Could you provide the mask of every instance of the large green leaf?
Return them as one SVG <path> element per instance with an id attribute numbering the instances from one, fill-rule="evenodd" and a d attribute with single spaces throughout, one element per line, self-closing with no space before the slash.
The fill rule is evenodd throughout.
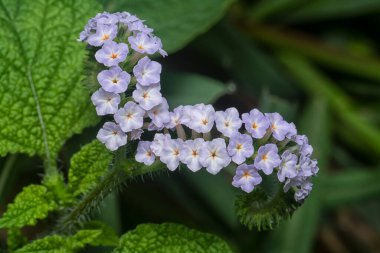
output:
<path id="1" fill-rule="evenodd" d="M 154 253 L 226 253 L 232 252 L 228 245 L 221 239 L 213 235 L 201 232 L 185 227 L 186 226 L 170 223 L 165 223 L 163 224 L 146 224 L 140 225 L 134 230 L 127 233 L 121 237 L 119 245 L 115 250 L 114 253 L 143 253 L 147 252 Z"/>
<path id="2" fill-rule="evenodd" d="M 25 187 L 21 193 L 15 198 L 14 203 L 9 204 L 7 210 L 4 214 L 0 219 L 0 228 L 20 228 L 27 225 L 35 225 L 38 219 L 42 219 L 46 217 L 50 211 L 57 209 L 57 204 L 54 202 L 52 193 L 49 193 L 46 187 L 41 185 L 30 185 Z"/>
<path id="3" fill-rule="evenodd" d="M 193 104 L 200 103 L 210 103 L 220 96 L 224 94 L 228 91 L 227 86 L 219 81 L 202 75 L 179 72 L 168 71 L 170 72 L 164 72 L 162 78 L 163 88 L 163 95 L 167 98 L 168 102 L 171 107 L 175 107 L 181 105 Z"/>
<path id="4" fill-rule="evenodd" d="M 41 239 L 36 240 L 26 245 L 22 248 L 16 251 L 16 253 L 37 253 L 35 252 L 44 253 L 66 253 L 77 252 L 77 250 L 83 248 L 87 244 L 91 244 L 95 242 L 101 234 L 101 230 L 81 230 L 72 236 L 66 236 L 68 237 L 57 235 L 47 236 Z"/>
<path id="5" fill-rule="evenodd" d="M 101 176 L 105 174 L 112 160 L 112 154 L 106 149 L 104 145 L 97 140 L 94 141 L 86 145 L 77 153 L 73 156 L 71 160 L 71 164 L 69 172 L 69 187 L 75 196 L 86 193 L 89 190 L 94 186 L 95 186 Z"/>
<path id="6" fill-rule="evenodd" d="M 179 50 L 185 46 L 198 35 L 206 31 L 222 17 L 227 8 L 234 0 L 209 0 L 205 1 L 199 0 L 140 0 L 118 1 L 112 1 L 107 1 L 108 9 L 112 11 L 128 11 L 136 15 L 140 18 L 146 20 L 146 24 L 155 29 L 155 33 L 163 40 L 164 49 L 170 53 Z"/>
<path id="7" fill-rule="evenodd" d="M 93 107 L 89 101 L 89 95 L 81 83 L 83 66 L 85 57 L 85 46 L 77 42 L 76 38 L 88 19 L 96 13 L 98 5 L 90 0 L 61 0 L 57 1 L 49 0 L 18 1 L 10 0 L 0 0 L 0 102 L 0 154 L 20 152 L 32 155 L 36 154 L 46 157 L 49 161 L 53 160 L 64 141 L 75 133 L 81 132 L 83 128 L 96 122 Z"/>

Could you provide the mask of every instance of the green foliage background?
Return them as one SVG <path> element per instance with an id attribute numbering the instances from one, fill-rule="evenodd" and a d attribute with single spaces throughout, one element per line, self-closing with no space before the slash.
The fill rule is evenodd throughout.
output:
<path id="1" fill-rule="evenodd" d="M 18 252 L 112 252 L 124 252 L 132 246 L 144 253 L 150 250 L 140 234 L 152 236 L 152 245 L 159 244 L 161 252 L 287 252 L 295 253 L 318 252 L 380 252 L 380 228 L 380 91 L 379 28 L 380 0 L 317 0 L 313 1 L 291 0 L 186 0 L 58 0 L 0 0 L 0 172 L 0 249 L 4 249 L 8 240 L 8 249 Z M 85 47 L 75 40 L 88 18 L 103 10 L 112 11 L 130 11 L 145 20 L 162 39 L 170 57 L 158 60 L 163 64 L 162 89 L 171 106 L 204 102 L 213 103 L 218 110 L 235 105 L 241 113 L 257 107 L 264 111 L 279 111 L 287 120 L 296 122 L 300 132 L 308 135 L 320 165 L 320 175 L 314 182 L 314 190 L 303 206 L 297 210 L 290 221 L 283 222 L 277 230 L 266 232 L 250 231 L 238 223 L 234 205 L 237 192 L 230 184 L 232 176 L 227 172 L 214 177 L 204 172 L 192 173 L 184 169 L 174 173 L 155 173 L 152 177 L 136 173 L 135 164 L 116 161 L 100 144 L 93 140 L 100 125 L 89 99 L 89 93 L 83 83 L 86 58 Z M 175 222 L 216 236 L 206 234 L 172 223 L 158 225 L 149 223 Z M 172 240 L 181 241 L 191 249 L 171 244 Z M 126 179 L 128 183 L 124 191 L 115 191 Z M 111 171 L 109 167 L 115 165 L 124 169 Z M 183 233 L 189 242 L 182 238 L 172 237 Z M 87 224 L 89 216 L 97 220 Z M 60 233 L 46 235 L 52 229 Z M 77 231 L 80 222 L 86 225 Z M 35 241 L 25 246 L 27 240 Z M 164 236 L 157 239 L 155 233 Z M 121 180 L 110 180 L 116 176 Z"/>

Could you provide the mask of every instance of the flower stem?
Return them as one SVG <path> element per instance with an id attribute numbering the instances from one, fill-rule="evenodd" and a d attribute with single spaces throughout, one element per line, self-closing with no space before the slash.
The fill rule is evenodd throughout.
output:
<path id="1" fill-rule="evenodd" d="M 9 175 L 12 168 L 16 160 L 17 156 L 16 154 L 11 154 L 13 155 L 9 155 L 6 160 L 3 168 L 1 172 L 0 181 L 0 196 L 4 197 L 3 192 L 5 189 L 6 183 L 8 180 Z M 3 198 L 0 199 L 0 200 L 1 201 Z"/>

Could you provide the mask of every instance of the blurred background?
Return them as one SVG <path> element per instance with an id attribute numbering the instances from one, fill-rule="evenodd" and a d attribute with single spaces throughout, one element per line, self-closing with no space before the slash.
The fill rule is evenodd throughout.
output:
<path id="1" fill-rule="evenodd" d="M 162 88 L 172 108 L 181 104 L 213 103 L 219 111 L 235 105 L 242 114 L 256 107 L 265 112 L 280 112 L 286 120 L 295 122 L 300 133 L 307 134 L 320 164 L 320 174 L 314 181 L 314 190 L 301 208 L 296 211 L 292 219 L 273 231 L 251 231 L 239 224 L 234 209 L 234 198 L 240 192 L 231 186 L 231 175 L 220 173 L 217 177 L 204 172 L 192 173 L 184 169 L 172 173 L 166 172 L 131 182 L 120 193 L 109 196 L 97 216 L 113 227 L 121 234 L 140 223 L 172 221 L 218 235 L 226 240 L 238 252 L 248 253 L 259 252 L 325 252 L 329 253 L 380 252 L 380 58 L 379 54 L 380 0 L 270 0 L 252 1 L 212 0 L 137 0 L 133 1 L 111 0 L 101 0 L 106 11 L 130 11 L 146 21 L 163 40 L 164 48 L 168 50 L 169 57 L 157 60 L 163 64 Z M 0 213 L 4 211 L 4 204 L 10 202 L 23 186 L 40 180 L 43 172 L 41 159 L 24 156 L 18 156 L 15 166 L 7 175 L 2 174 L 0 183 L 2 196 L 7 196 L 0 206 Z M 101 123 L 70 139 L 60 153 L 60 168 L 67 172 L 71 155 L 95 137 Z M 31 234 L 36 233 L 35 228 L 25 230 Z M 6 161 L 3 157 L 0 164 L 2 169 Z"/>

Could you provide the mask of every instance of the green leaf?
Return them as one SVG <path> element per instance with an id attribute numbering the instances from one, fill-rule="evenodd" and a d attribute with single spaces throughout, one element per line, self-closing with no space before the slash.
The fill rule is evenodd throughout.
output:
<path id="1" fill-rule="evenodd" d="M 285 16 L 287 21 L 305 22 L 312 21 L 325 21 L 328 19 L 333 19 L 344 18 L 363 15 L 367 13 L 379 13 L 380 9 L 380 2 L 372 0 L 359 0 L 361 1 L 353 0 L 318 0 L 316 1 L 311 1 L 299 8 L 294 11 L 288 12 L 289 16 Z"/>
<path id="2" fill-rule="evenodd" d="M 58 235 L 47 236 L 41 239 L 36 240 L 16 251 L 15 253 L 37 253 L 35 252 L 44 253 L 69 253 L 74 252 L 79 249 L 83 248 L 84 246 L 93 242 L 98 238 L 102 231 L 96 230 L 79 230 L 75 235 L 66 237 Z"/>
<path id="3" fill-rule="evenodd" d="M 200 37 L 192 43 L 196 51 L 203 55 L 207 55 L 207 58 L 213 59 L 210 64 L 221 67 L 227 74 L 233 78 L 239 88 L 244 89 L 243 91 L 249 92 L 255 96 L 259 97 L 263 89 L 269 89 L 270 93 L 275 95 L 288 96 L 294 95 L 297 91 L 291 85 L 287 77 L 282 73 L 283 71 L 275 60 L 254 44 L 243 34 L 238 31 L 227 22 L 222 22 L 205 35 Z"/>
<path id="4" fill-rule="evenodd" d="M 40 185 L 30 185 L 25 187 L 22 192 L 18 194 L 13 203 L 9 204 L 5 213 L 0 219 L 0 228 L 20 228 L 24 226 L 33 225 L 37 224 L 37 220 L 42 219 L 47 217 L 48 213 L 56 209 L 58 205 L 54 202 L 52 193 L 48 192 L 47 187 Z"/>
<path id="5" fill-rule="evenodd" d="M 363 201 L 369 198 L 369 197 L 378 195 L 380 192 L 380 169 L 369 170 L 364 168 L 359 168 L 361 169 L 350 170 L 340 174 L 322 178 L 321 187 L 325 188 L 326 194 L 324 198 L 324 203 L 329 207 L 333 207 L 339 205 L 351 203 L 357 201 Z"/>
<path id="6" fill-rule="evenodd" d="M 89 230 L 97 230 L 101 231 L 97 238 L 90 243 L 93 246 L 115 246 L 115 248 L 118 244 L 119 239 L 114 230 L 110 227 L 104 223 L 100 221 L 92 221 L 86 224 L 85 223 L 84 229 Z"/>
<path id="7" fill-rule="evenodd" d="M 114 251 L 114 253 L 143 253 L 147 252 L 154 253 L 226 253 L 232 252 L 226 242 L 215 236 L 210 234 L 204 233 L 185 227 L 186 226 L 170 223 L 165 223 L 163 224 L 146 224 L 140 225 L 134 230 L 127 233 L 121 237 L 118 247 Z"/>
<path id="8" fill-rule="evenodd" d="M 95 186 L 101 176 L 105 174 L 112 160 L 112 154 L 106 149 L 104 145 L 97 140 L 95 140 L 90 143 L 84 146 L 78 153 L 74 154 L 71 160 L 71 164 L 69 172 L 69 189 L 73 192 L 75 196 L 88 192 L 93 186 Z"/>
<path id="9" fill-rule="evenodd" d="M 378 128 L 369 122 L 358 112 L 355 109 L 352 102 L 344 92 L 333 82 L 326 76 L 315 68 L 304 58 L 296 54 L 285 52 L 280 55 L 280 59 L 288 69 L 293 76 L 298 80 L 298 84 L 307 92 L 312 95 L 318 95 L 326 98 L 334 111 L 335 115 L 340 122 L 337 126 L 339 129 L 338 134 L 342 136 L 348 142 L 359 150 L 364 150 L 364 154 L 371 155 L 377 159 L 380 154 L 380 132 Z"/>
<path id="10" fill-rule="evenodd" d="M 93 124 L 97 121 L 93 107 L 89 101 L 89 94 L 81 83 L 83 76 L 83 66 L 86 55 L 84 45 L 75 41 L 88 19 L 95 14 L 99 6 L 91 0 L 76 1 L 72 0 L 61 0 L 57 1 L 45 0 L 22 1 L 6 0 L 0 0 L 0 58 L 0 154 L 20 152 L 32 155 L 38 154 L 45 157 L 50 163 L 55 157 L 65 140 L 74 134 L 81 132 L 83 128 Z"/>
<path id="11" fill-rule="evenodd" d="M 221 18 L 222 18 L 226 10 L 234 0 L 209 0 L 205 1 L 195 0 L 164 0 L 131 0 L 129 1 L 121 2 L 111 1 L 108 5 L 108 9 L 115 11 L 122 11 L 126 10 L 136 15 L 141 19 L 146 20 L 146 24 L 155 29 L 155 34 L 162 39 L 164 47 L 169 53 L 177 51 L 185 46 L 196 37 L 206 31 Z"/>
<path id="12" fill-rule="evenodd" d="M 7 230 L 7 247 L 9 250 L 11 252 L 19 248 L 20 248 L 28 242 L 27 238 L 22 234 L 21 229 L 17 228 L 12 228 Z"/>
<path id="13" fill-rule="evenodd" d="M 167 99 L 170 106 L 172 108 L 185 104 L 210 103 L 219 97 L 227 92 L 227 87 L 222 83 L 214 79 L 204 76 L 196 74 L 185 73 L 169 71 L 170 72 L 164 72 L 162 77 L 163 89 L 163 94 Z"/>

